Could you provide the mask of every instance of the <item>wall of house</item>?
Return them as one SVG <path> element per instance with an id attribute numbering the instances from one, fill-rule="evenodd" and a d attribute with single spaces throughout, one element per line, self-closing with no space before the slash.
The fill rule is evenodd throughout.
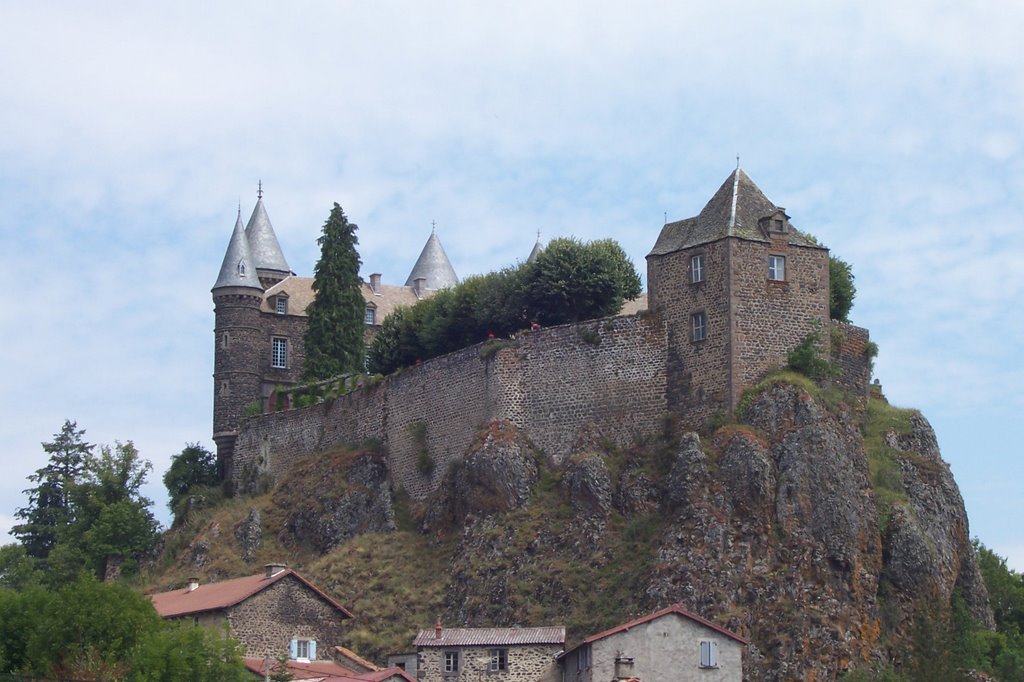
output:
<path id="1" fill-rule="evenodd" d="M 591 667 L 577 673 L 568 658 L 563 682 L 606 682 L 614 679 L 616 656 L 633 657 L 633 675 L 644 682 L 741 682 L 743 646 L 734 640 L 700 624 L 676 614 L 670 614 L 591 643 Z M 718 642 L 718 668 L 700 668 L 700 643 L 703 639 Z"/>
<path id="2" fill-rule="evenodd" d="M 525 333 L 494 353 L 495 342 L 475 345 L 403 370 L 375 385 L 363 388 L 328 403 L 250 418 L 243 423 L 235 444 L 232 478 L 238 490 L 246 492 L 261 475 L 276 476 L 297 458 L 316 454 L 335 444 L 378 440 L 387 452 L 393 482 L 415 498 L 423 498 L 439 486 L 449 465 L 465 455 L 477 433 L 492 419 L 509 419 L 555 461 L 564 459 L 583 432 L 627 445 L 637 433 L 651 433 L 665 412 L 665 329 L 657 316 L 641 315 L 600 320 Z M 422 465 L 424 450 L 432 468 L 427 472 Z"/>
<path id="3" fill-rule="evenodd" d="M 649 256 L 648 262 L 649 305 L 652 311 L 658 311 L 665 319 L 668 332 L 667 350 L 668 402 L 671 410 L 687 428 L 699 429 L 715 412 L 730 410 L 730 360 L 729 256 L 728 239 L 715 242 L 661 256 Z M 706 317 L 706 338 L 700 342 L 692 340 L 691 332 L 692 315 L 702 311 Z M 691 258 L 699 253 L 704 256 L 704 280 L 697 283 L 691 283 Z"/>
<path id="4" fill-rule="evenodd" d="M 816 325 L 826 334 L 829 326 L 829 279 L 827 250 L 789 245 L 783 236 L 768 244 L 730 238 L 731 300 L 734 342 L 731 354 L 733 380 L 732 393 L 733 405 L 738 401 L 744 389 L 757 383 L 770 369 L 784 364 L 788 351 L 800 343 Z M 783 255 L 786 259 L 785 281 L 768 280 L 769 255 Z"/>
<path id="5" fill-rule="evenodd" d="M 305 362 L 304 336 L 308 326 L 308 318 L 304 316 L 260 312 L 261 335 L 258 361 L 262 376 L 262 381 L 260 397 L 263 401 L 264 410 L 268 408 L 268 400 L 275 387 L 281 385 L 288 386 L 301 382 L 301 375 Z M 272 368 L 272 341 L 274 337 L 285 338 L 288 342 L 287 368 Z"/>
<path id="6" fill-rule="evenodd" d="M 554 656 L 562 649 L 561 645 L 517 645 L 502 647 L 507 650 L 508 669 L 504 671 L 488 671 L 491 655 L 491 647 L 420 647 L 417 659 L 417 678 L 422 682 L 521 682 L 558 682 L 559 675 Z M 457 675 L 443 673 L 444 653 L 449 651 L 459 651 L 459 671 Z"/>
<path id="7" fill-rule="evenodd" d="M 265 656 L 277 657 L 289 655 L 290 640 L 297 638 L 315 640 L 317 644 L 317 659 L 330 660 L 329 648 L 343 644 L 342 616 L 334 607 L 294 577 L 286 576 L 267 588 L 228 610 L 228 618 L 233 634 L 243 646 L 248 657 L 261 658 Z"/>

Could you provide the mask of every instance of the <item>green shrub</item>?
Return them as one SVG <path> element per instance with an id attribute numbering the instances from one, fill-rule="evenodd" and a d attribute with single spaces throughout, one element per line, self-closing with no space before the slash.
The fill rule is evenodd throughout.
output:
<path id="1" fill-rule="evenodd" d="M 824 341 L 824 336 L 820 324 L 814 329 L 808 333 L 800 343 L 787 354 L 787 365 L 791 369 L 813 379 L 819 380 L 836 376 L 838 372 L 834 364 L 827 357 Z"/>

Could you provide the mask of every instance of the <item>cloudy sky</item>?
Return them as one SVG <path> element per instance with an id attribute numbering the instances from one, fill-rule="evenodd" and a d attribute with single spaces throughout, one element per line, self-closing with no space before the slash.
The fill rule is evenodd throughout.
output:
<path id="1" fill-rule="evenodd" d="M 211 445 L 213 320 L 210 294 L 240 202 L 246 219 L 262 179 L 266 205 L 292 269 L 308 276 L 318 255 L 315 240 L 334 200 L 358 226 L 364 273 L 383 272 L 385 282 L 403 283 L 434 222 L 459 275 L 486 272 L 527 256 L 540 229 L 543 237 L 616 238 L 641 271 L 663 221 L 695 215 L 736 165 L 736 155 L 763 192 L 854 268 L 859 292 L 852 316 L 881 346 L 875 371 L 892 403 L 920 408 L 932 422 L 967 504 L 973 534 L 1024 570 L 1024 463 L 1012 424 L 1024 414 L 1021 299 L 1024 294 L 1024 70 L 1021 65 L 1024 6 L 1009 2 L 540 2 L 343 2 L 3 3 L 0 7 L 0 249 L 8 289 L 0 317 L 7 362 L 0 399 L 0 538 L 24 500 L 25 477 L 46 462 L 41 446 L 70 417 L 98 444 L 131 439 L 155 467 L 149 491 L 167 520 L 160 476 L 187 441 Z"/>

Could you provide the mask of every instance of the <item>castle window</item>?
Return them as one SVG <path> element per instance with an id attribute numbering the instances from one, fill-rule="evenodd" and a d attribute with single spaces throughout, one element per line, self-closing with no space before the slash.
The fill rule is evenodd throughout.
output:
<path id="1" fill-rule="evenodd" d="M 773 219 L 771 224 L 772 226 L 772 231 L 779 232 L 784 232 L 784 221 L 780 218 Z"/>
<path id="2" fill-rule="evenodd" d="M 445 651 L 443 654 L 443 673 L 446 675 L 457 675 L 459 671 L 459 651 Z"/>
<path id="3" fill-rule="evenodd" d="M 288 299 L 284 296 L 280 295 L 276 297 L 276 313 L 280 315 L 285 315 L 288 311 Z"/>
<path id="4" fill-rule="evenodd" d="M 696 283 L 704 281 L 704 254 L 696 254 L 691 257 L 690 269 L 691 283 Z"/>
<path id="5" fill-rule="evenodd" d="M 769 280 L 778 281 L 785 281 L 785 257 L 778 255 L 769 255 Z"/>
<path id="6" fill-rule="evenodd" d="M 691 340 L 695 342 L 706 340 L 707 322 L 705 313 L 702 311 L 693 314 L 691 317 Z"/>
<path id="7" fill-rule="evenodd" d="M 228 349 L 230 346 L 230 333 L 226 331 L 222 333 L 221 342 L 221 349 Z"/>
<path id="8" fill-rule="evenodd" d="M 365 310 L 364 320 L 366 325 L 375 325 L 375 309 L 371 307 L 367 307 Z"/>
<path id="9" fill-rule="evenodd" d="M 508 649 L 489 649 L 490 659 L 488 670 L 491 672 L 507 671 L 508 667 L 507 660 Z"/>
<path id="10" fill-rule="evenodd" d="M 718 668 L 717 651 L 717 642 L 706 640 L 700 641 L 700 668 Z"/>
<path id="11" fill-rule="evenodd" d="M 240 277 L 246 277 L 246 266 L 244 260 L 239 260 L 237 266 L 237 272 Z"/>
<path id="12" fill-rule="evenodd" d="M 288 340 L 284 338 L 274 337 L 272 340 L 272 368 L 288 368 Z"/>

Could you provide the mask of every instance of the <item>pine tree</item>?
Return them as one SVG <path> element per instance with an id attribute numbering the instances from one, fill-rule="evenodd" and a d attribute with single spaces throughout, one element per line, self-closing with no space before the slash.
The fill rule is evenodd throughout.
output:
<path id="1" fill-rule="evenodd" d="M 71 524 L 75 518 L 72 495 L 74 488 L 83 474 L 86 461 L 91 455 L 93 446 L 83 441 L 84 429 L 77 429 L 76 422 L 66 420 L 60 432 L 55 434 L 53 442 L 41 444 L 50 457 L 48 464 L 29 476 L 29 481 L 37 485 L 24 491 L 29 497 L 29 505 L 17 511 L 15 516 L 24 522 L 13 527 L 11 533 L 19 539 L 29 556 L 44 560 L 59 540 L 59 534 Z"/>
<path id="2" fill-rule="evenodd" d="M 321 256 L 315 268 L 313 288 L 316 300 L 307 308 L 308 327 L 305 337 L 304 379 L 311 380 L 324 379 L 349 372 L 362 371 L 365 362 L 364 327 L 365 304 L 361 290 L 362 282 L 359 276 L 361 261 L 357 250 L 356 225 L 348 221 L 341 207 L 336 202 L 317 242 L 321 248 Z"/>

